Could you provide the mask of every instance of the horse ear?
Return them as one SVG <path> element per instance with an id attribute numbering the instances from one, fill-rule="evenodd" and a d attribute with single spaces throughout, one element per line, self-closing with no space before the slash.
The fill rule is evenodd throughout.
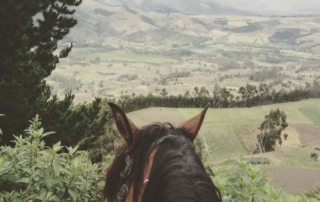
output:
<path id="1" fill-rule="evenodd" d="M 129 148 L 133 146 L 137 135 L 139 130 L 137 126 L 129 119 L 128 119 L 126 115 L 121 108 L 117 105 L 113 103 L 109 102 L 108 104 L 112 110 L 116 125 L 118 130 L 121 135 L 125 140 Z"/>
<path id="2" fill-rule="evenodd" d="M 200 129 L 207 111 L 209 107 L 209 103 L 202 111 L 202 112 L 190 119 L 184 122 L 180 125 L 179 124 L 178 128 L 181 128 L 188 132 L 188 133 L 193 141 L 194 140 L 198 133 Z"/>

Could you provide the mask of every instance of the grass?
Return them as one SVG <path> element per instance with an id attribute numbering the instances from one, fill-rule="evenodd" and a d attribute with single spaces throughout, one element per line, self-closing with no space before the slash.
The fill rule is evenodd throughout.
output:
<path id="1" fill-rule="evenodd" d="M 319 105 L 317 106 L 306 106 L 299 109 L 305 116 L 315 124 L 320 126 L 320 109 Z"/>
<path id="2" fill-rule="evenodd" d="M 309 146 L 305 147 L 295 148 L 293 149 L 280 151 L 279 154 L 278 154 L 282 161 L 282 166 L 284 167 L 297 168 L 316 169 L 320 171 L 320 169 L 319 162 L 314 161 L 311 157 L 310 158 L 311 153 L 316 151 L 313 146 Z"/>
<path id="3" fill-rule="evenodd" d="M 205 138 L 206 142 L 208 146 L 210 158 L 214 161 L 222 161 L 226 159 L 229 159 L 235 156 L 238 156 L 247 155 L 247 152 L 242 145 L 239 139 L 230 125 L 226 124 L 205 124 L 202 129 L 201 132 L 201 136 L 202 134 Z"/>

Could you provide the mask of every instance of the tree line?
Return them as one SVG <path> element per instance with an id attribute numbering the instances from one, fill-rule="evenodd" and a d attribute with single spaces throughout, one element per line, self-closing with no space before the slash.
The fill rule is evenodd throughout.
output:
<path id="1" fill-rule="evenodd" d="M 173 108 L 192 107 L 197 108 L 206 106 L 209 103 L 212 108 L 222 108 L 245 107 L 249 107 L 270 104 L 297 101 L 310 98 L 320 98 L 320 83 L 314 80 L 313 84 L 306 84 L 306 86 L 293 89 L 284 89 L 276 90 L 263 83 L 257 86 L 249 84 L 240 87 L 237 92 L 217 84 L 216 84 L 211 94 L 205 87 L 195 87 L 192 92 L 187 91 L 182 95 L 169 95 L 165 88 L 161 90 L 159 94 L 137 95 L 133 94 L 129 95 L 122 95 L 117 102 L 128 112 L 148 107 L 175 107 Z"/>

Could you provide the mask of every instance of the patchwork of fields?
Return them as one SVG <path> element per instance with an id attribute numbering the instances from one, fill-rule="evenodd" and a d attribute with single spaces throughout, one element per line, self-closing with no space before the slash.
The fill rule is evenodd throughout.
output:
<path id="1" fill-rule="evenodd" d="M 320 147 L 320 99 L 310 99 L 303 101 L 288 103 L 268 105 L 248 108 L 210 109 L 208 111 L 202 127 L 200 131 L 199 138 L 204 138 L 211 162 L 217 166 L 231 166 L 241 158 L 266 158 L 272 163 L 265 166 L 266 174 L 278 185 L 291 192 L 298 192 L 306 189 L 307 185 L 314 186 L 318 185 L 313 177 L 305 178 L 306 182 L 302 183 L 301 187 L 293 187 L 289 183 L 284 185 L 279 176 L 282 176 L 284 181 L 300 180 L 299 173 L 315 173 L 314 177 L 320 176 L 320 162 L 317 162 L 310 158 L 310 154 L 315 151 L 315 147 Z M 285 132 L 289 135 L 287 140 L 274 152 L 264 154 L 252 155 L 252 151 L 255 149 L 256 137 L 259 125 L 263 120 L 265 115 L 272 109 L 278 108 L 286 112 L 289 126 Z M 199 113 L 202 109 L 186 108 L 177 109 L 173 108 L 149 108 L 130 113 L 129 117 L 133 119 L 138 125 L 145 125 L 154 122 L 170 122 L 177 124 Z M 282 170 L 291 169 L 287 176 Z"/>
<path id="2" fill-rule="evenodd" d="M 145 95 L 150 93 L 158 95 L 164 87 L 170 95 L 184 94 L 187 90 L 192 91 L 194 87 L 206 87 L 211 93 L 216 83 L 222 86 L 235 91 L 248 83 L 255 85 L 265 83 L 274 89 L 290 89 L 304 86 L 307 82 L 311 84 L 320 78 L 319 66 L 320 56 L 320 23 L 319 16 L 291 17 L 215 15 L 189 15 L 174 12 L 169 14 L 155 11 L 148 11 L 137 9 L 129 9 L 125 6 L 104 4 L 99 1 L 98 5 L 82 2 L 87 5 L 75 13 L 79 23 L 74 27 L 61 45 L 73 42 L 74 47 L 67 59 L 62 59 L 48 81 L 54 92 L 61 96 L 67 91 L 72 90 L 75 95 L 75 102 L 91 101 L 94 97 L 113 97 L 117 98 L 122 95 L 141 94 Z"/>

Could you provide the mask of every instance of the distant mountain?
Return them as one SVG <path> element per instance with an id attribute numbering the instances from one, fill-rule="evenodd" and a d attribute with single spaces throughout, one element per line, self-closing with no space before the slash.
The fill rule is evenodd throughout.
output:
<path id="1" fill-rule="evenodd" d="M 101 3 L 107 3 L 115 5 L 125 5 L 129 7 L 142 9 L 145 10 L 151 10 L 168 13 L 174 12 L 178 12 L 186 14 L 193 14 L 197 15 L 201 14 L 212 15 L 217 14 L 222 15 L 220 14 L 239 15 L 248 15 L 251 13 L 244 11 L 240 10 L 236 8 L 232 7 L 223 6 L 218 3 L 212 1 L 198 0 L 91 0 Z"/>
<path id="2" fill-rule="evenodd" d="M 249 13 L 237 9 L 232 7 L 225 7 L 220 5 L 220 4 L 213 2 L 207 2 L 196 0 L 144 0 L 144 1 L 140 3 L 140 7 L 144 9 L 150 9 L 159 11 L 164 10 L 172 11 L 176 11 L 187 14 L 237 14 L 244 15 Z"/>
<path id="3" fill-rule="evenodd" d="M 258 21 L 254 20 L 257 16 L 238 16 L 234 18 L 232 15 L 243 14 L 242 12 L 230 7 L 223 7 L 218 4 L 210 2 L 198 3 L 202 0 L 169 0 L 151 0 L 92 0 L 88 1 L 84 1 L 75 14 L 78 21 L 77 25 L 64 40 L 77 42 L 77 46 L 91 46 L 93 47 L 105 45 L 120 49 L 125 43 L 139 43 L 143 44 L 147 43 L 160 45 L 167 43 L 171 46 L 172 42 L 184 44 L 200 44 L 208 40 L 226 41 L 229 35 L 235 33 L 253 33 L 258 31 L 263 34 L 264 39 L 258 38 L 257 40 L 263 43 L 270 41 L 276 43 L 284 43 L 290 45 L 299 45 L 300 49 L 303 45 L 307 50 L 314 45 L 318 47 L 317 43 L 314 44 L 311 34 L 319 32 L 317 26 L 316 18 L 311 22 L 312 31 L 309 24 L 297 26 L 296 21 L 302 19 L 291 21 L 285 21 L 286 18 L 280 18 L 260 17 Z M 291 28 L 299 28 L 297 33 Z M 231 37 L 231 42 L 236 39 Z M 209 14 L 214 12 L 216 15 Z"/>
<path id="4" fill-rule="evenodd" d="M 183 14 L 177 11 L 169 15 L 163 12 L 173 8 L 157 7 L 157 11 L 152 11 L 127 5 L 119 4 L 119 0 L 117 3 L 110 1 L 109 3 L 104 0 L 93 0 L 84 2 L 75 14 L 78 21 L 77 25 L 65 39 L 67 41 L 76 41 L 77 46 L 95 46 L 109 44 L 118 44 L 117 40 L 121 40 L 135 42 L 153 41 L 155 43 L 164 43 L 164 40 L 175 41 L 177 37 L 186 41 L 194 41 L 202 35 L 209 35 L 214 26 L 221 26 L 219 25 L 212 25 L 212 22 L 203 22 L 194 18 L 190 15 Z M 195 39 L 191 40 L 190 37 Z"/>

